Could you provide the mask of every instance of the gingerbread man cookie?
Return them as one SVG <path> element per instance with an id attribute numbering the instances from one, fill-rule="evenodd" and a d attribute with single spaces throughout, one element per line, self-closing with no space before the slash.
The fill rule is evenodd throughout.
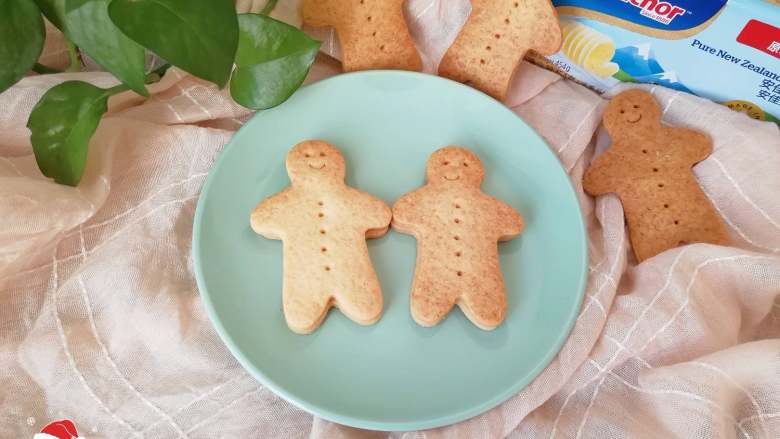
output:
<path id="1" fill-rule="evenodd" d="M 523 218 L 512 207 L 482 192 L 480 188 L 485 172 L 480 159 L 470 150 L 456 146 L 441 148 L 432 154 L 427 165 L 427 182 L 425 186 L 400 198 L 393 207 L 393 227 L 401 232 L 413 235 L 417 240 L 417 258 L 411 294 L 411 313 L 416 322 L 423 326 L 433 326 L 440 322 L 456 303 L 473 323 L 484 330 L 492 330 L 502 323 L 506 315 L 507 303 L 505 288 L 500 266 L 497 242 L 511 239 L 520 234 L 523 228 Z"/>
<path id="2" fill-rule="evenodd" d="M 311 140 L 299 143 L 289 151 L 286 164 L 291 186 L 261 202 L 251 214 L 251 226 L 254 231 L 270 239 L 283 240 L 283 310 L 289 328 L 294 332 L 304 334 L 314 331 L 321 323 L 331 306 L 335 306 L 348 317 L 359 324 L 368 325 L 377 322 L 382 314 L 383 300 L 380 286 L 368 253 L 366 238 L 380 237 L 387 232 L 391 219 L 391 210 L 382 200 L 345 185 L 345 162 L 339 150 L 331 144 L 321 141 Z"/>
<path id="3" fill-rule="evenodd" d="M 304 0 L 302 13 L 304 24 L 315 27 L 332 26 L 336 29 L 342 55 L 342 63 L 344 72 L 375 69 L 395 69 L 417 71 L 422 69 L 421 59 L 408 29 L 403 13 L 403 0 Z"/>
<path id="4" fill-rule="evenodd" d="M 452 45 L 445 54 L 439 66 L 439 75 L 471 85 L 501 101 L 506 99 L 510 84 L 515 71 L 527 52 L 533 50 L 543 55 L 552 55 L 560 49 L 562 42 L 562 36 L 556 11 L 549 0 L 471 0 L 472 12 Z"/>
<path id="5" fill-rule="evenodd" d="M 712 143 L 708 135 L 689 129 L 668 127 L 661 124 L 661 108 L 650 93 L 635 88 L 615 96 L 609 104 L 602 119 L 613 143 L 591 165 L 584 176 L 583 185 L 585 191 L 594 196 L 615 192 L 622 202 L 627 220 L 631 242 L 638 262 L 680 245 L 699 242 L 725 245 L 730 241 L 726 227 L 699 185 L 691 170 L 692 166 L 708 157 L 712 151 Z"/>

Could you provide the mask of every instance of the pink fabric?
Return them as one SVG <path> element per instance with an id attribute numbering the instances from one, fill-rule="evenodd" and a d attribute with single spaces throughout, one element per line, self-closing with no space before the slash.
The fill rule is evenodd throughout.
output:
<path id="1" fill-rule="evenodd" d="M 250 114 L 216 88 L 174 69 L 150 89 L 153 98 L 144 101 L 129 93 L 114 97 L 92 143 L 86 174 L 79 188 L 62 187 L 44 179 L 36 168 L 25 123 L 33 104 L 53 84 L 75 77 L 105 86 L 116 84 L 111 76 L 100 72 L 27 77 L 0 97 L 0 268 L 0 437 L 30 438 L 52 419 L 72 419 L 83 436 L 93 438 L 311 437 L 478 438 L 780 438 L 780 138 L 777 125 L 758 122 L 707 101 L 658 87 L 648 87 L 663 106 L 665 123 L 705 130 L 715 140 L 715 154 L 694 168 L 699 181 L 730 228 L 734 246 L 692 245 L 668 251 L 639 265 L 631 258 L 620 201 L 612 195 L 593 199 L 582 193 L 580 179 L 595 150 L 610 143 L 599 123 L 605 100 L 584 88 L 531 65 L 523 65 L 510 100 L 512 108 L 547 140 L 575 181 L 590 236 L 590 278 L 585 301 L 572 334 L 557 357 L 531 385 L 499 407 L 463 423 L 425 432 L 374 433 L 356 430 L 317 419 L 280 399 L 245 373 L 221 343 L 205 315 L 192 275 L 190 239 L 194 207 L 203 180 L 218 152 Z M 456 33 L 469 9 L 467 0 L 409 0 L 406 14 L 429 67 L 434 65 Z M 309 81 L 338 73 L 332 62 L 322 59 L 314 66 Z"/>

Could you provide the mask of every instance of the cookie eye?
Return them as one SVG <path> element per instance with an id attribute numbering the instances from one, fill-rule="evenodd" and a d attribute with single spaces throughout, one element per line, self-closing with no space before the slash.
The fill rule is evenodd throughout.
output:
<path id="1" fill-rule="evenodd" d="M 620 114 L 624 114 L 625 112 L 622 108 L 620 111 Z"/>
<path id="2" fill-rule="evenodd" d="M 305 153 L 305 157 L 308 158 L 312 157 L 311 156 L 309 153 Z"/>
<path id="3" fill-rule="evenodd" d="M 468 163 L 467 162 L 463 162 L 463 166 L 466 167 L 468 167 Z"/>
<path id="4" fill-rule="evenodd" d="M 320 152 L 319 156 L 321 157 L 325 157 L 325 153 L 324 152 Z"/>
<path id="5" fill-rule="evenodd" d="M 633 105 L 634 110 L 635 109 L 639 109 L 640 108 L 639 105 Z"/>
<path id="6" fill-rule="evenodd" d="M 441 163 L 445 166 L 449 165 L 450 162 L 448 161 L 444 161 Z"/>

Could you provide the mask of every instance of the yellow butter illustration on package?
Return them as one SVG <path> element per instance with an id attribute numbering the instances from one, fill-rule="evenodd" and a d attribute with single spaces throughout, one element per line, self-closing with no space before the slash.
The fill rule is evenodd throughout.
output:
<path id="1" fill-rule="evenodd" d="M 615 54 L 616 48 L 614 43 L 610 38 L 590 27 L 573 20 L 562 20 L 561 25 L 563 36 L 563 43 L 561 51 L 571 60 L 591 73 L 600 77 L 611 77 L 619 71 L 619 66 L 611 61 Z"/>
<path id="2" fill-rule="evenodd" d="M 709 98 L 756 119 L 779 122 L 780 112 L 780 5 L 762 0 L 553 0 L 561 19 L 563 42 L 560 53 L 547 57 L 558 69 L 598 91 L 604 92 L 623 82 L 652 83 Z"/>

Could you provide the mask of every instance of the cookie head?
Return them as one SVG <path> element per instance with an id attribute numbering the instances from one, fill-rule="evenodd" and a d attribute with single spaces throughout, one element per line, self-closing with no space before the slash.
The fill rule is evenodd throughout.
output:
<path id="1" fill-rule="evenodd" d="M 604 115 L 604 122 L 607 129 L 611 134 L 627 127 L 655 127 L 660 124 L 661 114 L 661 109 L 657 102 L 650 93 L 639 89 L 634 89 L 619 94 L 612 99 L 609 104 Z"/>
<path id="2" fill-rule="evenodd" d="M 484 169 L 481 161 L 477 155 L 465 148 L 457 146 L 449 146 L 435 151 L 430 157 L 427 166 L 427 180 L 429 184 L 456 185 L 463 185 L 477 187 L 481 185 L 484 175 Z"/>
<path id="3" fill-rule="evenodd" d="M 286 164 L 289 177 L 293 183 L 317 182 L 327 180 L 334 180 L 343 181 L 345 176 L 345 162 L 341 152 L 334 146 L 324 141 L 310 140 L 295 145 L 288 153 Z"/>

